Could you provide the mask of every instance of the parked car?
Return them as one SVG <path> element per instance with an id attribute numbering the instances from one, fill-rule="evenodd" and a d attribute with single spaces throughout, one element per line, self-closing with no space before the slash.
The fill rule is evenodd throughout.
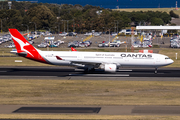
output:
<path id="1" fill-rule="evenodd" d="M 58 35 L 63 36 L 65 36 L 69 34 L 65 32 L 64 32 L 63 32 Z"/>
<path id="2" fill-rule="evenodd" d="M 110 44 L 109 41 L 104 41 L 97 46 L 99 47 L 109 47 Z"/>
<path id="3" fill-rule="evenodd" d="M 9 44 L 10 45 L 6 47 L 8 48 L 15 48 L 15 46 L 13 42 Z"/>
<path id="4" fill-rule="evenodd" d="M 49 45 L 46 43 L 42 43 L 38 45 L 38 48 L 45 48 Z"/>
<path id="5" fill-rule="evenodd" d="M 87 36 L 92 35 L 92 33 L 90 32 L 85 32 L 87 33 L 83 35 Z"/>
<path id="6" fill-rule="evenodd" d="M 2 39 L 6 42 L 10 41 L 9 40 L 7 37 L 5 37 Z"/>
<path id="7" fill-rule="evenodd" d="M 61 44 L 64 44 L 64 41 L 60 40 L 57 41 Z"/>
<path id="8" fill-rule="evenodd" d="M 120 43 L 115 42 L 111 42 L 110 45 L 110 47 L 120 47 Z"/>
<path id="9" fill-rule="evenodd" d="M 35 42 L 33 40 L 29 40 L 29 43 L 32 44 Z"/>
<path id="10" fill-rule="evenodd" d="M 86 41 L 84 42 L 89 42 L 91 46 L 92 42 L 93 41 Z"/>
<path id="11" fill-rule="evenodd" d="M 90 43 L 92 42 L 88 41 L 83 42 L 86 43 L 88 47 L 92 44 Z"/>
<path id="12" fill-rule="evenodd" d="M 81 47 L 88 47 L 89 46 L 87 42 L 80 42 L 79 45 Z"/>
<path id="13" fill-rule="evenodd" d="M 77 41 L 73 41 L 75 42 L 70 42 L 68 43 L 68 47 L 79 47 L 79 42 Z"/>
<path id="14" fill-rule="evenodd" d="M 71 32 L 66 35 L 68 36 L 76 36 L 77 34 L 78 33 Z"/>
<path id="15" fill-rule="evenodd" d="M 101 32 L 96 32 L 92 35 L 97 36 L 99 36 L 103 33 Z"/>
<path id="16" fill-rule="evenodd" d="M 0 40 L 0 44 L 4 43 L 3 42 L 3 40 Z"/>
<path id="17" fill-rule="evenodd" d="M 116 36 L 118 34 L 114 32 L 113 31 L 111 35 L 114 36 Z"/>

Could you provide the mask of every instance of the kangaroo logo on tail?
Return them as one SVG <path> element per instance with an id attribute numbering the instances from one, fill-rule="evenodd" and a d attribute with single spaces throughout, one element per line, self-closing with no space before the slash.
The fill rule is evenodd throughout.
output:
<path id="1" fill-rule="evenodd" d="M 17 50 L 17 53 L 19 53 L 20 57 L 22 53 L 24 57 L 37 61 L 45 63 L 47 63 L 47 61 L 41 56 L 39 52 L 41 50 L 38 50 L 31 45 L 21 34 L 17 29 L 9 29 L 9 31 L 11 35 Z"/>
<path id="2" fill-rule="evenodd" d="M 20 52 L 25 52 L 29 53 L 32 57 L 34 57 L 28 50 L 24 49 L 25 46 L 29 46 L 30 44 L 28 42 L 24 43 L 24 42 L 17 38 L 12 35 L 12 39 L 18 43 L 20 47 L 20 50 L 17 50 L 18 54 Z"/>

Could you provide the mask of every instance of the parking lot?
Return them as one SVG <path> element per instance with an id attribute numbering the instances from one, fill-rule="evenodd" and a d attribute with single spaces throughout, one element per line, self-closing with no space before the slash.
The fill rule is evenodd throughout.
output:
<path id="1" fill-rule="evenodd" d="M 83 42 L 82 41 L 88 36 L 86 36 L 83 34 L 77 34 L 77 36 L 68 36 L 64 37 L 59 35 L 60 34 L 53 34 L 49 36 L 53 37 L 51 36 L 55 37 L 54 40 L 55 41 L 59 40 L 64 41 L 64 44 L 61 44 L 57 47 L 62 48 L 68 48 L 68 43 L 75 41 Z M 103 34 L 100 36 L 92 37 L 88 40 L 92 42 L 91 46 L 88 47 L 93 48 L 97 48 L 100 42 L 101 44 L 104 41 L 109 41 L 109 39 L 110 37 L 110 41 L 111 43 L 114 38 L 115 37 L 111 36 L 109 37 L 109 34 Z M 168 48 L 170 45 L 170 41 L 171 37 L 163 37 L 162 39 L 159 37 L 157 37 L 152 41 L 153 45 L 157 45 L 162 48 Z M 131 37 L 122 36 L 118 36 L 118 40 L 122 41 L 121 42 L 125 41 L 126 43 L 126 44 L 122 44 L 121 43 L 120 48 L 123 48 L 127 46 L 128 47 L 131 47 Z M 41 36 L 41 37 L 34 39 L 34 44 L 32 45 L 38 48 L 38 45 L 42 43 L 43 42 L 44 42 L 45 37 L 49 37 L 47 36 Z M 1 48 L 5 48 L 13 42 L 14 41 L 8 41 L 6 42 L 1 44 L 0 47 Z M 139 39 L 136 37 L 134 37 L 134 41 L 138 41 Z M 0 36 L 4 35 L 5 34 L 0 34 Z"/>

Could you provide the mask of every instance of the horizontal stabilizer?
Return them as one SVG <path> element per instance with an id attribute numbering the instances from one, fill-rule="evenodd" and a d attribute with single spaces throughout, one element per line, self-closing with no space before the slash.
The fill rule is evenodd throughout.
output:
<path id="1" fill-rule="evenodd" d="M 18 52 L 17 54 L 20 56 L 25 57 L 27 56 L 27 52 Z"/>

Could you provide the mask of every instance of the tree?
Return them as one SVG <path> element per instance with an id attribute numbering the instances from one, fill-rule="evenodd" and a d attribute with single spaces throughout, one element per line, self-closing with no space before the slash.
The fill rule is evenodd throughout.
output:
<path id="1" fill-rule="evenodd" d="M 8 28 L 19 28 L 21 30 L 22 25 L 21 27 L 23 17 L 21 15 L 20 11 L 11 9 L 12 10 L 1 10 L 0 12 L 0 16 L 2 20 L 2 25 L 3 25 L 2 29 L 3 27 L 3 31 L 8 31 Z"/>
<path id="2" fill-rule="evenodd" d="M 161 15 L 161 17 L 160 17 L 164 22 L 166 24 L 170 23 L 171 19 L 171 16 L 165 12 L 164 11 Z"/>
<path id="3" fill-rule="evenodd" d="M 155 17 L 151 19 L 151 25 L 164 25 L 164 23 L 162 19 L 161 18 L 157 18 Z"/>
<path id="4" fill-rule="evenodd" d="M 37 29 L 42 29 L 44 27 L 49 27 L 49 28 L 53 27 L 54 23 L 55 25 L 56 20 L 57 20 L 55 15 L 50 9 L 43 5 L 39 5 L 39 6 L 32 8 L 27 11 L 27 14 L 30 19 L 30 21 L 36 23 L 37 27 Z"/>
<path id="5" fill-rule="evenodd" d="M 179 15 L 175 14 L 172 9 L 169 13 L 171 17 L 178 18 L 179 18 Z"/>

